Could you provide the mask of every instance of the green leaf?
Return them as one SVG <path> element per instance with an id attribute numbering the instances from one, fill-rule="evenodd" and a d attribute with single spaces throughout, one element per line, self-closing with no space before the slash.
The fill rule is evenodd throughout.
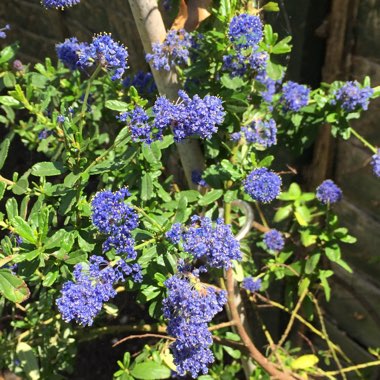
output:
<path id="1" fill-rule="evenodd" d="M 30 296 L 30 292 L 25 282 L 19 277 L 13 274 L 10 270 L 4 269 L 0 269 L 0 292 L 3 296 L 11 301 L 16 303 L 20 303 L 26 300 Z"/>
<path id="2" fill-rule="evenodd" d="M 3 104 L 5 106 L 11 106 L 9 107 L 19 106 L 20 104 L 20 102 L 11 96 L 5 95 L 4 96 L 0 96 L 0 104 Z"/>
<path id="3" fill-rule="evenodd" d="M 291 364 L 291 368 L 294 369 L 305 369 L 310 368 L 315 366 L 319 361 L 318 357 L 312 354 L 308 354 L 300 357 L 294 360 Z"/>
<path id="4" fill-rule="evenodd" d="M 185 221 L 186 215 L 186 209 L 188 204 L 188 200 L 186 196 L 182 194 L 178 202 L 177 210 L 175 215 L 173 223 L 181 223 Z"/>
<path id="5" fill-rule="evenodd" d="M 10 144 L 10 140 L 11 139 L 7 138 L 1 143 L 0 148 L 0 170 L 3 168 L 5 161 L 7 157 Z"/>
<path id="6" fill-rule="evenodd" d="M 292 211 L 292 207 L 291 205 L 287 205 L 287 206 L 279 208 L 276 212 L 274 216 L 274 222 L 278 223 L 287 218 L 291 215 Z"/>
<path id="7" fill-rule="evenodd" d="M 214 202 L 218 199 L 223 195 L 223 190 L 219 189 L 216 189 L 212 190 L 203 196 L 199 201 L 199 205 L 204 206 L 205 206 Z"/>
<path id="8" fill-rule="evenodd" d="M 14 57 L 15 53 L 15 51 L 13 47 L 11 46 L 6 46 L 0 53 L 0 64 L 4 63 L 10 60 Z"/>
<path id="9" fill-rule="evenodd" d="M 61 162 L 55 161 L 57 162 L 40 162 L 34 165 L 31 169 L 31 174 L 32 174 L 39 177 L 44 176 L 52 176 L 59 175 L 64 173 L 68 170 L 67 169 L 62 162 Z"/>
<path id="10" fill-rule="evenodd" d="M 317 266 L 319 262 L 321 255 L 320 253 L 316 253 L 312 255 L 306 260 L 305 268 L 305 272 L 306 274 L 310 274 L 313 273 Z"/>
<path id="11" fill-rule="evenodd" d="M 15 184 L 12 188 L 12 192 L 16 195 L 20 195 L 25 193 L 28 189 L 29 185 L 27 178 L 20 178 Z"/>
<path id="12" fill-rule="evenodd" d="M 278 12 L 280 10 L 277 2 L 269 1 L 271 2 L 266 3 L 262 8 L 262 10 L 269 12 Z"/>
<path id="13" fill-rule="evenodd" d="M 117 100 L 107 100 L 105 104 L 105 107 L 111 110 L 117 111 L 119 112 L 123 112 L 127 111 L 131 108 L 129 104 L 125 102 Z"/>
<path id="14" fill-rule="evenodd" d="M 137 363 L 131 371 L 131 375 L 138 379 L 147 380 L 165 379 L 170 378 L 171 374 L 171 370 L 167 367 L 161 364 L 151 361 L 146 361 L 148 362 Z"/>
<path id="15" fill-rule="evenodd" d="M 20 361 L 20 365 L 26 375 L 27 379 L 34 380 L 38 380 L 41 378 L 40 375 L 39 367 L 37 358 L 33 351 L 32 347 L 27 344 L 28 343 L 23 342 L 19 342 L 16 347 L 16 351 L 18 358 Z"/>
<path id="16" fill-rule="evenodd" d="M 36 237 L 34 232 L 27 222 L 19 216 L 15 216 L 11 221 L 16 233 L 21 236 L 24 240 L 26 240 L 31 243 L 35 244 L 37 241 Z"/>
<path id="17" fill-rule="evenodd" d="M 274 54 L 282 54 L 287 53 L 291 51 L 291 46 L 287 43 L 290 42 L 291 38 L 289 35 L 288 37 L 287 37 L 280 41 L 274 46 L 273 47 L 271 52 Z"/>
<path id="18" fill-rule="evenodd" d="M 221 78 L 221 82 L 223 85 L 225 87 L 232 90 L 236 90 L 241 87 L 245 85 L 246 83 L 243 79 L 237 76 L 232 78 L 231 77 L 229 74 L 223 74 Z"/>
<path id="19" fill-rule="evenodd" d="M 15 217 L 18 216 L 18 205 L 16 199 L 12 198 L 11 198 L 6 201 L 5 209 L 6 207 L 7 216 L 9 220 L 11 220 Z"/>
<path id="20" fill-rule="evenodd" d="M 142 178 L 141 185 L 141 199 L 144 201 L 146 201 L 152 198 L 153 192 L 153 186 L 152 179 L 150 173 L 145 173 Z"/>
<path id="21" fill-rule="evenodd" d="M 130 130 L 129 126 L 126 126 L 122 128 L 119 133 L 115 139 L 114 144 L 117 145 L 129 135 L 130 135 Z M 125 141 L 127 142 L 129 139 Z"/>
<path id="22" fill-rule="evenodd" d="M 270 60 L 269 60 L 267 64 L 267 73 L 270 78 L 274 80 L 278 80 L 282 78 L 283 71 L 283 67 L 280 65 L 275 63 Z"/>

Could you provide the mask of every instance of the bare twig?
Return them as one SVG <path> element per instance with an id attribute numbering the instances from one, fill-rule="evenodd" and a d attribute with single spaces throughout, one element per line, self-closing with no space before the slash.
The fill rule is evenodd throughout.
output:
<path id="1" fill-rule="evenodd" d="M 176 339 L 168 335 L 158 334 L 150 333 L 146 333 L 148 334 L 132 335 L 128 336 L 121 339 L 112 345 L 112 347 L 115 347 L 124 342 L 129 340 L 136 339 L 156 338 L 160 339 L 164 339 L 174 341 Z"/>

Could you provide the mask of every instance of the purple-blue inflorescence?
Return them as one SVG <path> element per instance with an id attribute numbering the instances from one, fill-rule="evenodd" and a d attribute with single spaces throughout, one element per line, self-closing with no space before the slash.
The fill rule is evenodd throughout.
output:
<path id="1" fill-rule="evenodd" d="M 206 187 L 207 185 L 206 181 L 202 178 L 202 172 L 198 170 L 193 170 L 191 174 L 191 178 L 193 183 L 198 185 L 202 187 Z"/>
<path id="2" fill-rule="evenodd" d="M 132 259 L 136 259 L 136 253 L 134 249 L 134 240 L 130 232 L 138 227 L 138 215 L 134 209 L 129 205 L 125 203 L 125 199 L 130 196 L 128 189 L 124 188 L 116 192 L 112 192 L 107 190 L 99 192 L 95 195 L 92 201 L 92 222 L 101 233 L 109 235 L 103 245 L 103 250 L 106 252 L 114 248 L 117 254 L 126 254 L 127 258 Z"/>
<path id="3" fill-rule="evenodd" d="M 265 86 L 265 90 L 263 90 L 259 91 L 264 101 L 268 103 L 271 103 L 274 95 L 276 92 L 276 84 L 280 82 L 281 81 L 276 81 L 267 76 L 268 75 L 264 72 L 260 72 L 255 78 L 258 82 L 264 86 Z"/>
<path id="4" fill-rule="evenodd" d="M 168 71 L 176 65 L 186 64 L 189 59 L 189 49 L 192 45 L 191 35 L 183 29 L 181 30 L 170 30 L 167 34 L 165 41 L 161 43 L 157 42 L 152 44 L 152 54 L 146 54 L 146 60 L 151 63 L 154 69 L 158 70 L 163 69 Z"/>
<path id="5" fill-rule="evenodd" d="M 246 14 L 241 14 L 232 18 L 229 28 L 229 35 L 230 41 L 240 48 L 255 47 L 262 40 L 263 36 L 263 26 L 261 21 L 259 17 L 257 16 Z"/>
<path id="6" fill-rule="evenodd" d="M 372 156 L 371 163 L 374 175 L 377 177 L 380 177 L 380 149 L 378 149 L 377 152 L 377 154 L 375 154 Z"/>
<path id="7" fill-rule="evenodd" d="M 275 229 L 270 230 L 264 234 L 264 236 L 263 240 L 267 248 L 268 249 L 272 251 L 277 251 L 277 252 L 282 250 L 285 244 L 285 241 L 283 235 L 279 231 Z"/>
<path id="8" fill-rule="evenodd" d="M 79 1 L 81 0 L 42 0 L 42 5 L 47 8 L 58 8 L 62 9 L 64 8 L 73 6 L 81 2 Z"/>
<path id="9" fill-rule="evenodd" d="M 254 293 L 260 290 L 262 284 L 262 280 L 260 279 L 255 279 L 251 277 L 245 277 L 242 282 L 241 287 L 247 290 L 252 293 Z"/>
<path id="10" fill-rule="evenodd" d="M 241 133 L 245 138 L 248 143 L 258 144 L 266 148 L 277 144 L 277 129 L 275 121 L 271 119 L 267 121 L 259 120 L 254 121 L 250 126 L 241 128 Z"/>
<path id="11" fill-rule="evenodd" d="M 204 139 L 209 137 L 217 131 L 217 126 L 223 122 L 225 113 L 223 108 L 221 99 L 214 96 L 206 95 L 203 99 L 196 95 L 191 99 L 184 91 L 180 90 L 179 95 L 181 102 L 177 104 L 172 104 L 169 100 L 164 97 L 158 98 L 153 108 L 153 112 L 155 117 L 154 125 L 158 130 L 162 130 L 168 127 L 172 127 L 175 141 L 178 142 L 190 136 L 196 135 Z"/>
<path id="12" fill-rule="evenodd" d="M 144 94 L 149 95 L 153 93 L 157 90 L 153 77 L 152 73 L 148 72 L 146 73 L 140 70 L 133 77 L 129 76 L 124 79 L 123 82 L 123 86 L 127 88 L 131 87 L 131 86 L 135 87 L 139 94 Z"/>
<path id="13" fill-rule="evenodd" d="M 323 181 L 319 187 L 317 187 L 316 192 L 316 196 L 318 200 L 324 204 L 332 204 L 337 202 L 341 200 L 342 196 L 342 191 L 332 180 L 328 179 L 328 180 Z"/>
<path id="14" fill-rule="evenodd" d="M 0 37 L 1 39 L 5 39 L 6 37 L 6 31 L 10 30 L 10 26 L 11 25 L 7 24 L 4 26 L 6 27 L 0 28 Z"/>
<path id="15" fill-rule="evenodd" d="M 182 240 L 183 249 L 198 259 L 202 258 L 207 260 L 207 264 L 211 267 L 229 269 L 232 265 L 232 260 L 241 260 L 242 256 L 239 243 L 232 233 L 230 225 L 226 225 L 223 220 L 219 218 L 213 226 L 212 220 L 206 217 L 192 216 L 190 226 L 185 228 L 175 223 L 172 228 L 166 235 L 173 243 L 177 243 Z"/>
<path id="16" fill-rule="evenodd" d="M 81 53 L 89 44 L 78 42 L 77 38 L 73 37 L 74 38 L 65 39 L 65 41 L 56 45 L 56 50 L 58 58 L 62 63 L 72 70 L 78 68 L 78 63 Z"/>
<path id="17" fill-rule="evenodd" d="M 361 108 L 367 111 L 370 97 L 373 95 L 373 89 L 368 86 L 361 88 L 360 84 L 356 81 L 348 81 L 340 88 L 334 93 L 335 97 L 332 101 L 332 105 L 333 104 L 339 103 L 344 110 L 348 112 L 356 110 Z"/>
<path id="18" fill-rule="evenodd" d="M 201 283 L 195 272 L 181 272 L 171 277 L 164 283 L 168 290 L 167 298 L 163 302 L 163 315 L 168 321 L 168 325 L 167 330 L 168 334 L 176 338 L 175 342 L 170 346 L 174 359 L 178 374 L 184 376 L 188 371 L 193 378 L 197 378 L 200 373 L 205 374 L 208 372 L 208 365 L 214 361 L 214 357 L 209 347 L 212 343 L 212 337 L 207 325 L 217 313 L 221 311 L 227 300 L 226 292 L 217 290 L 211 287 L 206 286 Z"/>
<path id="19" fill-rule="evenodd" d="M 280 101 L 282 104 L 285 112 L 292 111 L 296 112 L 300 110 L 300 109 L 308 104 L 310 93 L 310 89 L 306 86 L 291 81 L 287 81 L 283 86 L 282 91 L 282 95 Z"/>
<path id="20" fill-rule="evenodd" d="M 102 309 L 103 303 L 116 296 L 116 293 L 113 287 L 116 282 L 125 280 L 125 276 L 131 275 L 135 281 L 141 279 L 141 269 L 139 266 L 131 267 L 122 260 L 119 260 L 115 267 L 112 267 L 109 262 L 100 256 L 94 255 L 90 257 L 88 268 L 81 263 L 75 265 L 73 274 L 75 282 L 69 281 L 64 284 L 61 291 L 61 297 L 56 300 L 57 305 L 64 321 L 69 322 L 73 320 L 82 325 L 87 325 L 91 326 L 95 317 Z"/>
<path id="21" fill-rule="evenodd" d="M 84 48 L 81 52 L 78 63 L 82 67 L 89 67 L 94 65 L 94 63 L 100 64 L 104 69 L 111 70 L 112 74 L 111 79 L 114 80 L 120 79 L 127 67 L 128 52 L 125 46 L 113 40 L 113 38 L 108 34 L 101 34 L 93 37 L 92 42 Z"/>
<path id="22" fill-rule="evenodd" d="M 59 123 L 63 123 L 65 120 L 65 116 L 63 115 L 58 115 L 57 118 L 57 122 Z"/>
<path id="23" fill-rule="evenodd" d="M 281 190 L 282 181 L 280 176 L 264 167 L 253 170 L 247 177 L 244 181 L 244 188 L 245 192 L 249 195 L 255 200 L 263 203 L 267 203 L 272 201 L 280 194 Z"/>

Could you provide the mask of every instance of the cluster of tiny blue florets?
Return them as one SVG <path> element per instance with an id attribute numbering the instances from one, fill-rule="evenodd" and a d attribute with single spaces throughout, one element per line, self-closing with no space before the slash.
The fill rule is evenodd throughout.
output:
<path id="1" fill-rule="evenodd" d="M 257 120 L 252 123 L 247 127 L 242 127 L 240 132 L 235 133 L 230 137 L 235 141 L 239 139 L 244 136 L 245 140 L 250 143 L 258 144 L 266 148 L 275 145 L 277 142 L 277 129 L 275 121 L 271 119 L 267 121 L 261 120 Z"/>
<path id="2" fill-rule="evenodd" d="M 69 69 L 73 70 L 79 67 L 78 63 L 81 52 L 89 45 L 86 43 L 81 43 L 74 37 L 67 39 L 62 43 L 56 44 L 56 49 L 57 55 L 59 60 L 66 65 Z"/>
<path id="3" fill-rule="evenodd" d="M 1 39 L 5 39 L 6 37 L 6 31 L 10 30 L 10 26 L 11 25 L 7 24 L 4 26 L 6 27 L 0 28 L 0 37 Z"/>
<path id="4" fill-rule="evenodd" d="M 377 154 L 375 154 L 372 156 L 371 163 L 374 175 L 377 177 L 380 177 L 380 149 L 378 149 L 377 152 Z"/>
<path id="5" fill-rule="evenodd" d="M 285 242 L 283 235 L 279 231 L 275 229 L 270 230 L 264 234 L 264 236 L 263 240 L 267 248 L 268 249 L 272 251 L 280 251 L 284 248 Z"/>
<path id="6" fill-rule="evenodd" d="M 254 15 L 246 14 L 241 14 L 232 18 L 229 28 L 229 36 L 230 40 L 233 44 L 242 48 L 255 47 L 262 40 L 263 36 L 263 26 L 261 21 L 259 17 Z"/>
<path id="7" fill-rule="evenodd" d="M 115 296 L 116 292 L 113 286 L 116 282 L 125 280 L 125 276 L 132 275 L 135 281 L 141 281 L 141 269 L 139 265 L 130 266 L 122 260 L 119 260 L 115 267 L 112 267 L 109 262 L 100 256 L 93 255 L 90 258 L 88 267 L 80 263 L 75 266 L 73 274 L 75 282 L 69 281 L 64 284 L 61 291 L 61 297 L 57 299 L 56 303 L 64 321 L 69 322 L 73 320 L 82 325 L 87 325 L 91 326 L 95 317 L 100 311 L 104 303 Z"/>
<path id="8" fill-rule="evenodd" d="M 166 280 L 164 283 L 168 290 L 167 298 L 163 302 L 163 315 L 168 321 L 168 325 L 167 330 L 168 334 L 176 338 L 175 342 L 170 346 L 178 374 L 182 376 L 189 372 L 193 378 L 197 378 L 200 373 L 205 374 L 208 372 L 208 365 L 214 361 L 214 357 L 209 347 L 212 343 L 212 336 L 208 329 L 208 324 L 216 314 L 222 310 L 224 305 L 227 301 L 226 292 L 215 290 L 214 288 L 203 285 L 199 280 L 196 273 L 192 272 L 186 272 L 182 271 Z"/>
<path id="9" fill-rule="evenodd" d="M 263 203 L 267 203 L 272 201 L 280 194 L 281 190 L 282 181 L 280 176 L 264 167 L 253 170 L 247 177 L 244 181 L 244 188 L 245 192 L 249 195 L 255 200 Z"/>
<path id="10" fill-rule="evenodd" d="M 190 136 L 198 136 L 204 139 L 209 137 L 217 131 L 217 126 L 223 122 L 225 113 L 222 106 L 222 102 L 220 98 L 213 96 L 206 95 L 203 99 L 196 95 L 192 98 L 187 95 L 185 91 L 179 90 L 179 96 L 181 101 L 174 104 L 165 97 L 159 97 L 156 101 L 153 107 L 153 121 L 149 123 L 149 118 L 146 112 L 142 108 L 137 107 L 131 112 L 122 113 L 117 119 L 126 122 L 130 125 L 132 137 L 133 141 L 143 141 L 147 143 L 161 139 L 165 130 L 171 128 L 173 132 L 175 141 L 179 142 Z"/>
<path id="11" fill-rule="evenodd" d="M 345 111 L 350 112 L 361 108 L 367 111 L 370 97 L 373 95 L 373 89 L 368 86 L 361 88 L 360 84 L 356 81 L 348 81 L 340 88 L 335 92 L 335 96 L 333 100 L 332 99 L 332 104 L 339 103 Z"/>
<path id="12" fill-rule="evenodd" d="M 202 172 L 198 170 L 193 170 L 191 174 L 191 178 L 193 183 L 202 187 L 206 187 L 207 186 L 207 182 L 202 178 Z"/>
<path id="13" fill-rule="evenodd" d="M 73 6 L 81 2 L 79 1 L 81 0 L 42 0 L 42 5 L 46 7 L 47 8 L 58 8 L 62 9 L 64 8 Z"/>
<path id="14" fill-rule="evenodd" d="M 212 267 L 228 269 L 232 266 L 232 260 L 241 260 L 242 256 L 239 243 L 232 233 L 230 225 L 226 225 L 222 219 L 218 218 L 215 224 L 207 217 L 192 216 L 190 225 L 184 228 L 179 224 L 174 224 L 171 230 L 167 232 L 166 236 L 174 243 L 182 242 L 183 250 L 198 259 L 205 259 L 208 265 Z"/>
<path id="15" fill-rule="evenodd" d="M 260 279 L 255 279 L 251 277 L 245 277 L 242 282 L 241 287 L 247 290 L 252 293 L 254 293 L 260 290 L 262 284 L 262 280 Z"/>
<path id="16" fill-rule="evenodd" d="M 128 53 L 126 47 L 119 43 L 113 40 L 109 34 L 94 35 L 92 42 L 83 49 L 81 50 L 78 64 L 82 67 L 90 67 L 94 65 L 94 63 L 100 64 L 102 67 L 112 71 L 113 75 L 111 77 L 112 80 L 120 79 L 127 67 L 127 63 Z"/>
<path id="17" fill-rule="evenodd" d="M 281 80 L 277 81 L 274 80 L 269 77 L 266 73 L 267 72 L 259 72 L 255 79 L 266 88 L 264 90 L 260 90 L 259 92 L 265 102 L 270 103 L 272 102 L 274 94 L 276 93 L 276 85 L 281 82 Z"/>
<path id="18" fill-rule="evenodd" d="M 143 94 L 149 95 L 153 93 L 157 90 L 153 77 L 152 73 L 148 72 L 146 73 L 140 70 L 133 77 L 129 76 L 124 79 L 123 82 L 123 86 L 127 88 L 131 87 L 131 86 L 135 87 L 140 95 Z"/>
<path id="19" fill-rule="evenodd" d="M 106 252 L 114 248 L 117 254 L 125 254 L 128 259 L 136 259 L 136 252 L 134 249 L 134 240 L 130 232 L 138 227 L 138 216 L 135 210 L 129 205 L 125 203 L 125 199 L 130 196 L 128 189 L 124 188 L 114 193 L 107 190 L 99 192 L 95 195 L 92 201 L 92 222 L 101 233 L 108 235 L 107 239 L 103 244 L 103 250 Z"/>
<path id="20" fill-rule="evenodd" d="M 287 81 L 283 86 L 282 91 L 282 95 L 280 101 L 282 104 L 285 112 L 290 111 L 296 112 L 300 110 L 300 109 L 308 104 L 310 93 L 310 89 L 306 86 L 291 81 Z"/>
<path id="21" fill-rule="evenodd" d="M 338 202 L 342 197 L 342 191 L 333 181 L 328 179 L 328 180 L 323 181 L 321 185 L 316 189 L 316 196 L 318 200 L 324 204 L 332 204 Z"/>
<path id="22" fill-rule="evenodd" d="M 151 63 L 154 69 L 158 70 L 163 69 L 168 71 L 176 65 L 186 64 L 189 59 L 189 49 L 192 45 L 192 40 L 190 34 L 183 30 L 170 30 L 167 35 L 164 42 L 160 43 L 158 42 L 152 44 L 152 53 L 146 54 L 146 60 Z"/>

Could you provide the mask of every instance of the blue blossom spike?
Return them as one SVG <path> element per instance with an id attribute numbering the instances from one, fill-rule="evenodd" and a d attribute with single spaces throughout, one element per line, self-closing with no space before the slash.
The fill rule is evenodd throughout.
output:
<path id="1" fill-rule="evenodd" d="M 223 309 L 223 307 L 227 300 L 226 291 L 219 291 L 211 287 L 208 287 L 201 283 L 195 272 L 182 272 L 167 279 L 164 284 L 168 290 L 167 298 L 163 302 L 163 315 L 168 321 L 168 325 L 167 330 L 168 334 L 176 338 L 175 342 L 170 346 L 174 359 L 178 374 L 182 376 L 189 372 L 193 378 L 197 378 L 201 373 L 205 375 L 208 371 L 208 365 L 214 361 L 214 357 L 209 347 L 212 343 L 212 336 L 208 329 L 207 323 L 211 321 L 214 316 Z M 188 265 L 185 270 L 189 270 Z"/>
<path id="2" fill-rule="evenodd" d="M 342 196 L 342 191 L 332 180 L 328 179 L 328 180 L 323 181 L 321 185 L 316 189 L 316 196 L 319 201 L 326 205 L 329 204 L 333 204 L 341 200 Z"/>
<path id="3" fill-rule="evenodd" d="M 114 193 L 107 190 L 99 192 L 95 195 L 91 203 L 92 209 L 92 221 L 95 227 L 102 233 L 109 235 L 103 245 L 103 250 L 106 252 L 114 248 L 117 254 L 125 254 L 128 258 L 133 259 L 137 256 L 134 247 L 134 240 L 130 232 L 138 227 L 138 215 L 134 209 L 129 205 L 125 203 L 125 199 L 130 195 L 128 189 L 124 188 Z"/>
<path id="4" fill-rule="evenodd" d="M 202 218 L 198 216 L 192 216 L 190 226 L 181 233 L 183 249 L 192 255 L 196 258 L 202 258 L 207 260 L 207 264 L 211 267 L 229 269 L 232 265 L 232 260 L 241 260 L 242 256 L 239 243 L 232 233 L 230 225 L 226 225 L 222 219 L 217 219 L 215 226 L 210 219 L 206 217 Z M 178 241 L 179 231 L 178 227 L 176 227 L 177 234 L 173 240 Z M 171 234 L 174 235 L 174 230 Z"/>
<path id="5" fill-rule="evenodd" d="M 283 110 L 286 112 L 291 111 L 295 112 L 299 111 L 302 107 L 306 106 L 309 102 L 310 90 L 307 86 L 303 85 L 290 81 L 287 81 L 283 86 L 282 91 L 282 95 L 280 101 L 283 106 Z"/>
<path id="6" fill-rule="evenodd" d="M 47 8 L 51 8 L 62 9 L 73 6 L 80 3 L 80 0 L 42 0 L 42 5 Z"/>
<path id="7" fill-rule="evenodd" d="M 255 279 L 251 277 L 245 277 L 242 282 L 241 287 L 247 290 L 252 293 L 254 293 L 260 290 L 262 284 L 262 280 L 260 279 Z"/>
<path id="8" fill-rule="evenodd" d="M 232 18 L 229 28 L 229 37 L 231 42 L 235 44 L 239 48 L 256 47 L 258 43 L 262 40 L 263 36 L 263 26 L 261 21 L 259 17 L 257 16 L 246 14 L 241 14 Z"/>
<path id="9" fill-rule="evenodd" d="M 285 242 L 283 235 L 280 232 L 275 229 L 270 230 L 264 234 L 264 242 L 268 250 L 275 251 L 277 252 L 280 251 L 284 248 Z"/>
<path id="10" fill-rule="evenodd" d="M 264 203 L 268 203 L 272 201 L 277 198 L 281 191 L 282 180 L 280 176 L 266 168 L 259 168 L 252 171 L 247 177 L 244 181 L 244 191 L 249 195 L 255 200 Z"/>
<path id="11" fill-rule="evenodd" d="M 171 67 L 175 67 L 177 65 L 182 65 L 187 63 L 189 59 L 189 49 L 192 45 L 191 35 L 183 29 L 181 30 L 170 30 L 167 35 L 165 41 L 162 43 L 152 43 L 152 53 L 146 54 L 146 60 L 151 63 L 154 69 L 158 70 L 162 69 L 169 71 Z"/>
<path id="12" fill-rule="evenodd" d="M 101 34 L 93 37 L 92 42 L 84 49 L 81 52 L 79 60 L 79 65 L 82 67 L 90 67 L 94 65 L 94 63 L 99 64 L 104 68 L 111 71 L 112 74 L 111 79 L 116 80 L 120 79 L 127 67 L 128 52 L 125 46 L 113 40 L 110 34 Z"/>
<path id="13" fill-rule="evenodd" d="M 153 77 L 152 73 L 148 72 L 146 73 L 140 70 L 133 77 L 129 76 L 124 79 L 122 85 L 127 88 L 134 86 L 140 95 L 149 95 L 157 91 L 157 90 Z"/>
<path id="14" fill-rule="evenodd" d="M 207 183 L 206 182 L 202 177 L 202 172 L 198 170 L 193 170 L 191 174 L 191 178 L 193 183 L 202 187 L 207 187 Z"/>
<path id="15" fill-rule="evenodd" d="M 272 102 L 273 97 L 276 92 L 276 84 L 282 81 L 276 81 L 268 77 L 265 72 L 259 72 L 255 79 L 260 83 L 265 86 L 266 89 L 260 91 L 260 94 L 265 102 L 270 103 Z"/>
<path id="16" fill-rule="evenodd" d="M 80 57 L 83 51 L 89 44 L 83 43 L 79 43 L 76 37 L 71 38 L 67 39 L 62 43 L 56 44 L 56 50 L 58 58 L 61 62 L 71 70 L 75 70 L 78 66 L 79 57 Z"/>
<path id="17" fill-rule="evenodd" d="M 380 149 L 378 149 L 377 152 L 377 154 L 375 154 L 372 156 L 371 163 L 374 175 L 377 177 L 380 177 Z"/>
<path id="18" fill-rule="evenodd" d="M 356 81 L 348 81 L 339 89 L 334 93 L 335 97 L 332 101 L 332 105 L 338 103 L 345 111 L 350 112 L 361 108 L 364 110 L 368 110 L 369 100 L 373 93 L 373 89 L 367 86 L 362 88 L 360 84 Z"/>
<path id="19" fill-rule="evenodd" d="M 64 284 L 61 290 L 61 297 L 56 300 L 56 303 L 64 321 L 68 322 L 74 320 L 81 325 L 87 326 L 91 326 L 95 317 L 100 311 L 104 303 L 115 297 L 116 293 L 114 288 L 114 284 L 119 281 L 125 281 L 125 277 L 131 275 L 134 280 L 141 280 L 141 268 L 132 268 L 120 259 L 115 269 L 110 264 L 110 263 L 100 256 L 92 255 L 89 260 L 89 264 L 88 268 L 81 263 L 75 265 L 73 275 L 75 281 L 69 281 Z"/>
<path id="20" fill-rule="evenodd" d="M 242 132 L 247 142 L 261 145 L 262 147 L 266 148 L 277 144 L 277 129 L 275 121 L 271 119 L 267 121 L 259 120 L 254 121 L 250 126 L 242 128 Z"/>

